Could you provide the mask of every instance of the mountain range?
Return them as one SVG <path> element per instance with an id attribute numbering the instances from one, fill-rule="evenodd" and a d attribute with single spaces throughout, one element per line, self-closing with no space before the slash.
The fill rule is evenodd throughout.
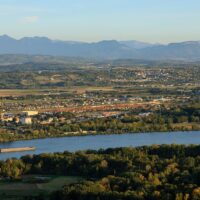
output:
<path id="1" fill-rule="evenodd" d="M 191 41 L 176 43 L 171 43 L 166 45 L 162 44 L 152 44 L 133 40 L 131 41 L 126 41 L 106 40 L 98 42 L 89 43 L 85 42 L 67 41 L 52 40 L 46 37 L 25 37 L 18 40 L 11 37 L 7 35 L 2 35 L 0 38 L 0 54 L 12 54 L 35 55 L 45 55 L 58 56 L 75 57 L 84 58 L 107 59 L 138 59 L 161 60 L 191 60 L 200 61 L 200 41 Z"/>

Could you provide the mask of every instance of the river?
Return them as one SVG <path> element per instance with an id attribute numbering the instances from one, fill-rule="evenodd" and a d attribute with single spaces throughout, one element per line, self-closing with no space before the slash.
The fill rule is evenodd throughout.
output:
<path id="1" fill-rule="evenodd" d="M 7 143 L 1 143 L 0 148 L 6 148 L 25 147 L 32 146 L 36 147 L 36 151 L 24 152 L 4 153 L 0 153 L 0 160 L 3 160 L 14 157 L 18 158 L 24 155 L 31 154 L 36 154 L 54 152 L 58 152 L 69 151 L 73 152 L 78 150 L 97 149 L 104 148 L 127 147 L 134 147 L 146 145 L 159 144 L 200 144 L 200 131 L 193 131 L 189 132 L 177 132 L 161 133 L 157 132 L 153 133 L 124 134 L 118 135 L 119 134 L 107 135 L 83 136 L 68 137 L 56 138 L 51 138 L 31 140 L 11 142 Z"/>

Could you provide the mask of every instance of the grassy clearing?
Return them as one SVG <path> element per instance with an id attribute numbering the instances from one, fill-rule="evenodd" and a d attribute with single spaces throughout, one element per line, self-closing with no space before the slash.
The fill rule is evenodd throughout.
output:
<path id="1" fill-rule="evenodd" d="M 194 123 L 183 122 L 185 123 L 179 123 L 171 125 L 174 127 L 172 128 L 181 128 L 179 129 L 184 128 L 189 130 L 192 129 L 193 125 L 194 126 L 198 129 L 200 129 L 200 124 L 198 123 L 192 122 Z"/>
<path id="2" fill-rule="evenodd" d="M 82 179 L 78 177 L 66 177 L 60 176 L 62 177 L 56 177 L 54 178 L 50 181 L 46 183 L 38 184 L 37 183 L 37 188 L 41 190 L 43 190 L 49 192 L 55 191 L 61 189 L 63 185 L 75 183 L 81 181 Z"/>
<path id="3" fill-rule="evenodd" d="M 42 183 L 35 183 L 23 182 L 23 180 L 19 182 L 15 182 L 1 181 L 0 184 L 0 198 L 1 200 L 8 199 L 19 199 L 26 196 L 37 196 L 41 194 L 48 194 L 54 191 L 61 189 L 64 185 L 74 183 L 79 182 L 84 179 L 78 177 L 58 176 L 46 176 L 50 179 L 46 182 Z"/>

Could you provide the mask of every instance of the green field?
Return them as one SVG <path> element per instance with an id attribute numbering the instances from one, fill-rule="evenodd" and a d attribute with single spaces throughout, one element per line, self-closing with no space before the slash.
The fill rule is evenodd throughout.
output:
<path id="1" fill-rule="evenodd" d="M 41 176 L 47 178 L 47 180 L 42 183 L 40 181 L 36 181 L 35 176 L 32 176 L 28 178 L 27 177 L 20 181 L 15 182 L 11 181 L 0 181 L 0 198 L 1 200 L 14 199 L 20 199 L 27 196 L 36 196 L 45 194 L 45 195 L 57 190 L 61 189 L 64 185 L 70 184 L 78 182 L 82 180 L 80 177 L 60 176 Z"/>

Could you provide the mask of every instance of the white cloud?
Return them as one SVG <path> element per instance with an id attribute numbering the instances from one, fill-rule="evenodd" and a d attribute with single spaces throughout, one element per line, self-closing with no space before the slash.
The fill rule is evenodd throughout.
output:
<path id="1" fill-rule="evenodd" d="M 24 17 L 21 21 L 23 23 L 34 23 L 38 22 L 39 18 L 38 16 L 28 16 Z"/>

